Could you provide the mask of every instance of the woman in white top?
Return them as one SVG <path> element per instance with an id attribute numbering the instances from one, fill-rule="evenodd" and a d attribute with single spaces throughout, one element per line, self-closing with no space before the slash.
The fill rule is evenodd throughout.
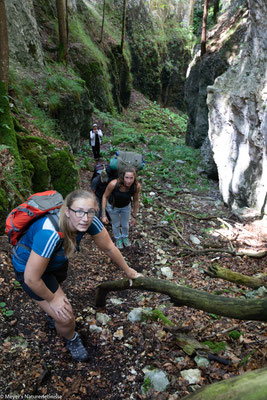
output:
<path id="1" fill-rule="evenodd" d="M 101 139 L 103 136 L 102 130 L 98 129 L 96 122 L 94 125 L 93 123 L 93 130 L 90 131 L 90 142 L 91 144 L 94 157 L 94 159 L 96 159 L 100 158 L 100 146 L 102 141 Z"/>

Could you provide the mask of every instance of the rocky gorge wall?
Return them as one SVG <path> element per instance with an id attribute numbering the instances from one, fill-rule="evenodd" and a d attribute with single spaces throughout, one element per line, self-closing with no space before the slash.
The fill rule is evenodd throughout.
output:
<path id="1" fill-rule="evenodd" d="M 149 98 L 157 102 L 166 107 L 174 107 L 184 111 L 184 83 L 186 70 L 191 56 L 190 49 L 186 47 L 186 43 L 190 36 L 188 28 L 193 19 L 193 12 L 195 0 L 191 0 L 186 3 L 182 0 L 170 0 L 168 4 L 161 7 L 155 7 L 156 2 L 149 0 L 129 0 L 127 3 L 127 38 L 131 54 L 131 71 L 133 78 L 133 86 Z M 120 2 L 115 0 L 115 4 Z"/>
<path id="2" fill-rule="evenodd" d="M 214 159 L 218 169 L 220 188 L 224 201 L 234 209 L 238 207 L 250 207 L 258 209 L 262 213 L 267 213 L 266 195 L 267 191 L 267 74 L 267 22 L 266 18 L 267 6 L 265 1 L 249 0 L 249 27 L 245 40 L 245 45 L 235 63 L 221 76 L 217 78 L 213 86 L 207 88 L 208 93 L 207 100 L 209 112 L 209 137 L 214 155 Z"/>
<path id="3" fill-rule="evenodd" d="M 202 146 L 207 172 L 210 176 L 218 173 L 220 189 L 224 202 L 234 210 L 245 207 L 253 208 L 262 214 L 267 213 L 267 115 L 266 111 L 267 87 L 267 23 L 266 19 L 267 5 L 264 0 L 248 0 L 248 13 L 244 12 L 236 36 L 225 42 L 219 51 L 210 52 L 202 59 L 198 59 L 191 69 L 186 85 L 186 95 L 189 112 L 189 121 L 187 135 L 187 143 L 194 147 Z"/>

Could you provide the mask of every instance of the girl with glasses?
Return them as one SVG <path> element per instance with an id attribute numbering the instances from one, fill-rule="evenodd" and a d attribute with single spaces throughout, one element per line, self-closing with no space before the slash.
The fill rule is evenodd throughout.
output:
<path id="1" fill-rule="evenodd" d="M 35 221 L 29 228 L 21 240 L 21 244 L 14 255 L 12 260 L 15 271 L 16 277 L 26 292 L 41 309 L 45 311 L 50 321 L 54 326 L 58 334 L 64 337 L 66 341 L 66 346 L 75 360 L 84 362 L 88 357 L 88 353 L 75 329 L 75 319 L 71 305 L 60 285 L 67 278 L 68 259 L 73 256 L 84 234 L 89 233 L 96 245 L 108 255 L 114 263 L 120 267 L 129 279 L 134 279 L 141 275 L 128 266 L 121 253 L 114 245 L 108 233 L 96 215 L 98 205 L 94 193 L 82 190 L 76 190 L 67 196 L 60 210 L 59 227 L 64 236 L 63 245 L 58 249 L 61 240 L 59 234 L 49 218 L 45 216 Z"/>

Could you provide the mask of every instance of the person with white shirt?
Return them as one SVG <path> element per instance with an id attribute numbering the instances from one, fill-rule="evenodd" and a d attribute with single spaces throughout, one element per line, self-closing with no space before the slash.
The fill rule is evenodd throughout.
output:
<path id="1" fill-rule="evenodd" d="M 100 147 L 102 140 L 103 134 L 101 130 L 102 129 L 98 129 L 98 125 L 95 123 L 93 124 L 93 128 L 90 132 L 90 141 L 94 157 L 94 159 L 99 159 L 100 157 Z"/>

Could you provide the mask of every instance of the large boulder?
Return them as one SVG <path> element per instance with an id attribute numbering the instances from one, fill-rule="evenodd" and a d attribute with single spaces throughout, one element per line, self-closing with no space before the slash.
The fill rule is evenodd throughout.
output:
<path id="1" fill-rule="evenodd" d="M 266 111 L 267 89 L 267 22 L 266 18 L 267 10 L 267 4 L 265 0 L 249 0 L 249 24 L 243 47 L 239 56 L 232 65 L 224 74 L 217 78 L 214 84 L 208 88 L 207 102 L 209 111 L 209 137 L 216 165 L 218 169 L 220 189 L 224 202 L 234 209 L 242 207 L 254 208 L 263 214 L 267 212 L 267 115 Z"/>

